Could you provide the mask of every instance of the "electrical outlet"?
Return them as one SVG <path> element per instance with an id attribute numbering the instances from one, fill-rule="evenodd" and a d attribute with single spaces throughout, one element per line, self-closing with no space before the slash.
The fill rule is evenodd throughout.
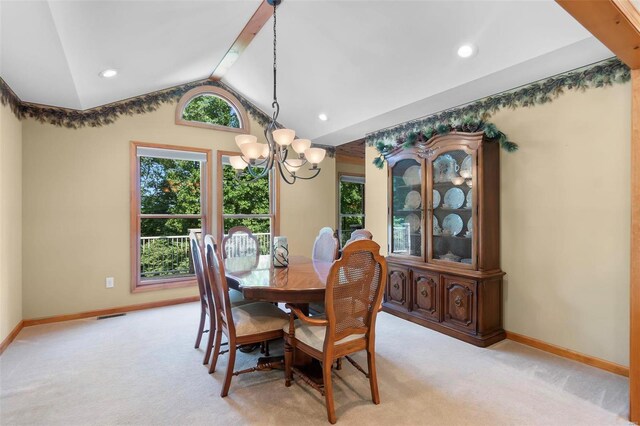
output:
<path id="1" fill-rule="evenodd" d="M 115 284 L 115 282 L 114 277 L 107 277 L 105 282 L 106 286 L 106 288 L 113 288 Z"/>

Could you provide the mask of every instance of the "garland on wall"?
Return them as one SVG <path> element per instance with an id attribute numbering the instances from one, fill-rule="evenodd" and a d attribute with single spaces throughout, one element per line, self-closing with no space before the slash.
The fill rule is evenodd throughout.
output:
<path id="1" fill-rule="evenodd" d="M 368 134 L 366 138 L 368 146 L 375 146 L 380 155 L 372 161 L 377 168 L 382 168 L 388 155 L 400 147 L 405 148 L 413 147 L 419 140 L 426 141 L 433 136 L 444 134 L 454 131 L 475 132 L 482 131 L 488 139 L 498 142 L 502 148 L 509 152 L 517 150 L 518 146 L 492 124 L 487 121 L 491 115 L 504 108 L 530 107 L 551 102 L 567 90 L 575 90 L 584 91 L 589 88 L 605 87 L 624 83 L 630 80 L 630 69 L 617 58 L 612 58 L 593 65 L 545 79 L 513 90 L 490 96 L 468 104 Z"/>
<path id="2" fill-rule="evenodd" d="M 219 81 L 202 80 L 158 91 L 86 110 L 80 110 L 58 107 L 48 106 L 21 101 L 0 76 L 0 103 L 9 107 L 18 119 L 32 118 L 40 122 L 73 129 L 84 127 L 100 127 L 114 123 L 117 119 L 123 116 L 131 116 L 156 111 L 161 105 L 175 103 L 187 92 L 195 87 L 206 86 L 219 87 L 233 94 L 249 114 L 253 118 L 265 129 L 272 118 L 233 89 Z M 329 157 L 333 157 L 335 153 L 335 147 L 314 144 L 314 146 L 325 148 Z"/>

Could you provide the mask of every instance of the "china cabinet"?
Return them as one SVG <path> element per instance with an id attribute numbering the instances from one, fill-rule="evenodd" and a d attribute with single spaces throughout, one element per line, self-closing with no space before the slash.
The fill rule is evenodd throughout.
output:
<path id="1" fill-rule="evenodd" d="M 500 270 L 499 175 L 499 144 L 488 140 L 480 133 L 452 132 L 423 141 L 419 140 L 414 148 L 408 149 L 397 148 L 388 155 L 388 279 L 383 307 L 387 312 L 479 346 L 488 346 L 506 337 L 502 326 L 502 280 L 504 273 Z"/>

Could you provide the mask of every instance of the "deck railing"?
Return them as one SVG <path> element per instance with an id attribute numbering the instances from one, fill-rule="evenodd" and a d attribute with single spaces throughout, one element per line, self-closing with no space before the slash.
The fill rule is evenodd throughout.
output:
<path id="1" fill-rule="evenodd" d="M 140 237 L 140 243 L 141 277 L 144 279 L 150 279 L 162 277 L 173 276 L 189 275 L 194 273 L 192 264 L 189 240 L 188 234 L 183 236 L 166 236 Z M 261 253 L 266 254 L 270 254 L 271 240 L 270 233 L 256 233 Z M 237 245 L 237 247 L 232 247 L 233 251 L 240 254 L 247 243 L 246 238 L 237 237 L 231 240 L 231 244 Z"/>

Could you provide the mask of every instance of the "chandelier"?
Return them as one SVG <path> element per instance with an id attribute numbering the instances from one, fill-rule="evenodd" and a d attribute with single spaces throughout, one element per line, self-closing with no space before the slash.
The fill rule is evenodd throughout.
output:
<path id="1" fill-rule="evenodd" d="M 235 140 L 243 155 L 229 157 L 231 165 L 236 171 L 236 179 L 240 180 L 241 177 L 250 176 L 249 182 L 253 182 L 266 176 L 275 166 L 286 183 L 292 184 L 298 179 L 310 180 L 316 177 L 320 172 L 318 165 L 324 158 L 327 150 L 311 146 L 311 141 L 307 139 L 296 139 L 294 129 L 279 128 L 277 121 L 280 108 L 277 98 L 276 35 L 276 9 L 282 0 L 267 0 L 269 4 L 273 6 L 273 100 L 272 104 L 273 112 L 271 120 L 264 132 L 267 143 L 259 143 L 256 136 L 245 134 L 236 136 Z M 305 177 L 298 174 L 301 168 L 309 164 L 308 172 Z M 297 158 L 289 158 L 294 157 L 289 148 L 297 153 Z"/>

